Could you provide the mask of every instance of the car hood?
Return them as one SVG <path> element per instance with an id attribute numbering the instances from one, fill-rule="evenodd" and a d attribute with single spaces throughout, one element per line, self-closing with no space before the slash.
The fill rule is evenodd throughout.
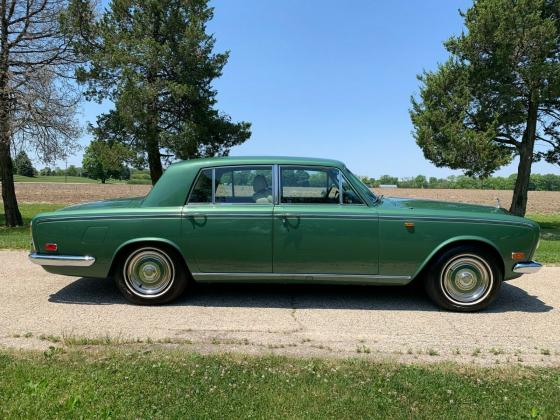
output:
<path id="1" fill-rule="evenodd" d="M 91 209 L 99 209 L 122 208 L 132 208 L 139 207 L 145 197 L 133 197 L 131 198 L 125 198 L 105 200 L 98 201 L 79 204 L 66 207 L 60 210 L 61 211 L 88 210 Z"/>
<path id="2" fill-rule="evenodd" d="M 424 210 L 446 211 L 447 212 L 452 211 L 463 212 L 493 214 L 509 214 L 508 211 L 502 208 L 482 205 L 440 201 L 423 199 L 419 199 L 395 197 L 387 197 L 382 199 L 382 207 L 387 208 L 406 208 Z"/>

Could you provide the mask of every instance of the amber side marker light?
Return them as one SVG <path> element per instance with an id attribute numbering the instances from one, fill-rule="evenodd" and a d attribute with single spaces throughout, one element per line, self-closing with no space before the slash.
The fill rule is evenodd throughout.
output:
<path id="1" fill-rule="evenodd" d="M 523 252 L 512 252 L 512 259 L 516 261 L 523 260 L 525 259 L 525 253 Z"/>
<path id="2" fill-rule="evenodd" d="M 414 226 L 415 226 L 413 222 L 406 222 L 405 221 L 404 226 L 408 229 L 414 228 Z"/>
<path id="3" fill-rule="evenodd" d="M 57 251 L 57 244 L 55 243 L 45 243 L 44 248 L 47 251 Z"/>

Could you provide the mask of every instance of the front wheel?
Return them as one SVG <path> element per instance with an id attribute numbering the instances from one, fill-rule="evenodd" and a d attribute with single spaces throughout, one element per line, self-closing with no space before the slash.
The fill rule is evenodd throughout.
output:
<path id="1" fill-rule="evenodd" d="M 167 303 L 179 297 L 185 289 L 188 281 L 186 270 L 175 251 L 161 247 L 146 246 L 137 248 L 129 252 L 121 266 L 117 269 L 115 279 L 118 288 L 126 299 L 137 304 L 149 305 Z"/>
<path id="2" fill-rule="evenodd" d="M 453 248 L 445 252 L 437 258 L 428 273 L 425 284 L 426 291 L 431 299 L 442 308 L 462 312 L 472 312 L 480 310 L 488 306 L 496 296 L 498 292 L 503 279 L 503 275 L 498 262 L 493 255 L 478 247 L 465 245 Z"/>

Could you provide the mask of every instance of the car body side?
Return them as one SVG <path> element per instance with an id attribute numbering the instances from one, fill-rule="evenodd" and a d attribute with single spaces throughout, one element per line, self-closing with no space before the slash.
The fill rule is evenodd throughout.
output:
<path id="1" fill-rule="evenodd" d="M 373 240 L 355 243 L 355 247 L 341 246 L 338 255 L 341 261 L 349 260 L 356 283 L 405 284 L 416 278 L 435 256 L 450 246 L 462 243 L 475 243 L 485 247 L 501 261 L 505 280 L 520 276 L 512 270 L 517 261 L 512 259 L 512 252 L 523 252 L 528 262 L 533 256 L 539 239 L 539 225 L 529 220 L 508 214 L 503 210 L 482 206 L 448 203 L 433 201 L 386 198 L 374 204 L 355 206 L 342 204 L 333 206 L 311 205 L 297 207 L 300 217 L 322 218 L 329 221 L 329 229 L 321 235 L 305 238 L 309 245 L 316 253 L 308 251 L 300 257 L 306 259 L 305 265 L 298 266 L 298 253 L 288 254 L 294 257 L 293 267 L 282 266 L 281 272 L 299 274 L 311 273 L 328 274 L 337 270 L 326 266 L 321 256 L 324 246 L 336 247 L 346 239 L 354 237 Z M 126 249 L 136 244 L 153 243 L 165 244 L 177 250 L 183 257 L 190 272 L 202 274 L 207 270 L 201 263 L 201 253 L 210 251 L 213 239 L 228 222 L 228 215 L 220 215 L 220 221 L 209 224 L 200 239 L 206 242 L 206 248 L 199 247 L 193 240 L 196 221 L 193 215 L 197 209 L 186 202 L 191 187 L 201 169 L 231 165 L 278 165 L 327 166 L 339 169 L 351 184 L 356 182 L 343 163 L 337 161 L 301 158 L 218 158 L 195 160 L 171 165 L 160 180 L 145 198 L 113 200 L 74 206 L 55 212 L 39 214 L 32 219 L 33 244 L 39 254 L 93 256 L 96 262 L 90 266 L 42 266 L 49 272 L 66 275 L 104 278 L 109 276 L 114 263 Z M 249 251 L 253 257 L 262 251 L 262 246 L 252 240 L 250 233 L 241 224 L 230 242 L 226 243 L 221 255 L 230 258 L 229 272 L 245 272 L 243 265 Z M 236 205 L 251 218 L 251 214 L 265 220 L 259 227 L 259 234 L 273 238 L 275 233 L 276 206 Z M 205 207 L 206 216 L 219 213 L 224 206 L 218 204 Z M 43 243 L 57 243 L 56 252 L 44 251 Z M 197 280 L 216 280 L 210 276 L 194 275 Z M 277 273 L 277 265 L 275 261 L 269 269 L 263 272 Z M 350 218 L 359 221 L 345 228 L 344 221 Z M 294 276 L 294 281 L 309 281 L 312 277 Z M 262 254 L 263 262 L 270 258 L 268 249 Z M 297 249 L 298 242 L 284 244 Z M 375 275 L 360 280 L 360 274 Z M 235 240 L 245 245 L 235 246 Z M 354 186 L 360 195 L 359 186 Z M 333 239 L 329 245 L 329 234 Z M 275 242 L 276 247 L 283 245 Z"/>

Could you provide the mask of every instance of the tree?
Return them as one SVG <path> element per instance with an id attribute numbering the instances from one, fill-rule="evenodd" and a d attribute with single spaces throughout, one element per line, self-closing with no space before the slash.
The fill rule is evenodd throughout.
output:
<path id="1" fill-rule="evenodd" d="M 52 171 L 50 167 L 46 167 L 42 169 L 41 169 L 39 173 L 42 176 L 50 176 L 52 175 Z"/>
<path id="2" fill-rule="evenodd" d="M 66 154 L 75 148 L 79 130 L 74 117 L 79 96 L 68 79 L 73 73 L 76 56 L 70 45 L 72 37 L 65 29 L 65 16 L 67 8 L 72 0 L 1 0 L 0 5 L 0 165 L 2 192 L 6 225 L 14 226 L 23 224 L 15 192 L 10 151 L 16 141 L 20 149 L 30 147 L 37 151 L 39 159 L 48 162 Z"/>
<path id="3" fill-rule="evenodd" d="M 227 155 L 231 147 L 247 140 L 250 135 L 250 124 L 245 122 L 233 123 L 230 117 L 215 109 L 217 93 L 211 83 L 222 74 L 222 70 L 228 59 L 228 53 L 214 53 L 215 38 L 206 32 L 206 25 L 213 15 L 213 9 L 207 5 L 208 0 L 122 0 L 111 2 L 103 16 L 87 28 L 87 35 L 79 45 L 82 52 L 91 59 L 78 73 L 78 79 L 87 85 L 86 96 L 95 100 L 111 99 L 116 109 L 99 117 L 96 129 L 98 139 L 120 141 L 132 147 L 147 159 L 152 183 L 159 179 L 163 171 L 162 159 L 167 162 L 175 158 L 188 159 L 203 156 Z"/>
<path id="4" fill-rule="evenodd" d="M 466 13 L 462 13 L 467 31 L 456 37 L 451 37 L 444 45 L 452 56 L 434 72 L 424 72 L 419 78 L 421 85 L 419 98 L 412 98 L 411 118 L 414 126 L 414 135 L 425 156 L 437 166 L 447 166 L 454 169 L 464 169 L 466 174 L 471 176 L 486 177 L 502 166 L 510 163 L 515 156 L 519 156 L 519 165 L 510 212 L 519 215 L 525 214 L 532 163 L 543 158 L 554 164 L 560 161 L 560 0 L 475 0 L 473 5 Z M 538 142 L 543 148 L 534 148 Z"/>
<path id="5" fill-rule="evenodd" d="M 78 169 L 75 165 L 70 165 L 66 170 L 65 172 L 67 176 L 72 176 L 76 177 L 80 176 L 80 173 Z"/>
<path id="6" fill-rule="evenodd" d="M 20 151 L 16 156 L 14 161 L 15 173 L 22 176 L 31 177 L 35 176 L 35 170 L 33 166 L 31 161 L 25 151 Z"/>
<path id="7" fill-rule="evenodd" d="M 88 177 L 94 179 L 99 179 L 103 184 L 111 177 L 120 179 L 123 175 L 130 177 L 130 172 L 123 167 L 128 158 L 129 159 L 131 154 L 127 147 L 122 144 L 117 142 L 110 144 L 100 140 L 93 140 L 86 149 L 83 157 L 82 166 Z"/>

